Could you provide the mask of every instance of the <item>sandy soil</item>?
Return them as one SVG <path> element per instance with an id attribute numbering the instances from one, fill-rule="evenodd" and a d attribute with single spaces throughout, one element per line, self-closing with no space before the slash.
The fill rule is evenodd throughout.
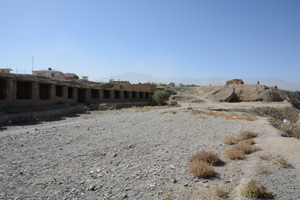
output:
<path id="1" fill-rule="evenodd" d="M 229 199 L 243 199 L 240 194 L 240 190 L 249 180 L 253 179 L 263 184 L 274 194 L 274 199 L 300 199 L 300 192 L 298 188 L 300 180 L 300 140 L 280 136 L 281 132 L 272 126 L 266 118 L 258 117 L 257 121 L 252 121 L 228 119 L 201 114 L 193 115 L 184 108 L 190 105 L 183 103 L 183 107 L 160 109 L 134 109 L 105 111 L 101 112 L 97 111 L 75 117 L 68 117 L 63 120 L 44 122 L 37 124 L 2 127 L 0 133 L 0 199 L 150 199 L 163 199 L 165 195 L 162 190 L 166 190 L 173 198 L 178 198 L 183 190 L 185 199 L 190 199 L 191 191 L 210 192 L 213 198 L 217 199 L 213 193 L 217 185 L 229 191 Z M 226 159 L 223 155 L 228 146 L 221 143 L 226 136 L 235 136 L 246 130 L 254 131 L 259 134 L 255 141 L 262 150 L 249 155 L 244 160 L 234 161 Z M 187 172 L 187 158 L 200 150 L 214 151 L 218 153 L 224 162 L 221 166 L 215 166 L 215 176 L 208 179 L 198 178 Z M 233 106 L 252 107 L 256 104 L 216 104 L 207 102 L 200 104 L 191 104 L 194 109 L 210 109 L 229 108 Z M 282 155 L 288 162 L 290 166 L 282 169 L 273 163 L 277 154 Z M 267 161 L 260 159 L 260 155 L 269 155 L 271 159 Z M 269 103 L 268 106 L 285 106 L 281 103 L 274 105 Z M 162 113 L 169 110 L 176 114 Z M 268 173 L 260 173 L 264 168 Z"/>

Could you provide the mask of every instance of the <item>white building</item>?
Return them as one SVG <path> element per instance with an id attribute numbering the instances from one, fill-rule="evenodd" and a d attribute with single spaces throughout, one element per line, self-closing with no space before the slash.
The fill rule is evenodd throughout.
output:
<path id="1" fill-rule="evenodd" d="M 42 76 L 55 79 L 65 79 L 65 74 L 61 72 L 56 70 L 52 70 L 50 67 L 48 70 L 39 70 L 31 72 L 34 74 L 32 75 L 38 76 Z"/>

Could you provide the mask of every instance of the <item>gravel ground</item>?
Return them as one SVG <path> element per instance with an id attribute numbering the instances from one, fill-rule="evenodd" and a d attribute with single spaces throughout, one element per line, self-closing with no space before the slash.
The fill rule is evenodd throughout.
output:
<path id="1" fill-rule="evenodd" d="M 279 136 L 280 132 L 270 125 L 264 117 L 255 121 L 235 120 L 205 115 L 193 115 L 182 108 L 139 110 L 144 112 L 135 112 L 131 109 L 106 111 L 96 111 L 58 121 L 43 122 L 38 124 L 3 127 L 0 133 L 0 199 L 147 199 L 163 199 L 166 195 L 162 192 L 162 188 L 175 198 L 179 198 L 183 190 L 185 199 L 191 199 L 191 191 L 211 192 L 213 198 L 217 199 L 213 194 L 217 185 L 229 191 L 230 199 L 247 199 L 240 196 L 240 190 L 249 180 L 254 179 L 265 185 L 269 190 L 275 194 L 275 199 L 300 199 L 299 185 L 300 181 L 300 141 L 293 138 L 284 138 Z M 255 140 L 263 150 L 249 155 L 245 159 L 238 161 L 231 161 L 224 158 L 223 154 L 225 149 L 230 148 L 221 142 L 227 136 L 235 136 L 246 129 L 256 132 L 260 135 Z M 223 164 L 215 167 L 216 175 L 210 179 L 197 178 L 187 171 L 187 158 L 200 150 L 215 151 L 222 157 Z M 288 160 L 290 167 L 285 170 L 272 163 L 278 153 Z M 270 159 L 266 161 L 258 157 L 262 155 L 269 155 Z M 162 113 L 169 110 L 176 110 L 176 114 Z"/>

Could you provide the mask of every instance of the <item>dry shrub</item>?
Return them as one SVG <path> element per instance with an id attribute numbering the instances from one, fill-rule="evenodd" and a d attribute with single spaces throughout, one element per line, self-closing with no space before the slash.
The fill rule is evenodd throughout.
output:
<path id="1" fill-rule="evenodd" d="M 266 160 L 269 160 L 270 156 L 268 155 L 263 155 L 259 157 L 261 158 L 260 159 L 268 161 Z"/>
<path id="2" fill-rule="evenodd" d="M 212 151 L 206 152 L 208 151 L 200 151 L 193 155 L 189 158 L 189 162 L 202 161 L 210 165 L 216 165 L 220 163 L 221 162 L 220 158 L 218 154 Z"/>
<path id="3" fill-rule="evenodd" d="M 227 119 L 233 119 L 244 120 L 253 121 L 257 120 L 257 118 L 252 116 L 246 115 L 241 115 L 234 113 L 226 114 L 222 112 L 218 112 L 212 111 L 209 112 L 200 110 L 194 110 L 190 113 L 194 115 L 201 114 L 210 115 L 216 117 L 223 117 Z"/>
<path id="4" fill-rule="evenodd" d="M 201 110 L 192 110 L 191 113 L 192 115 L 205 114 L 206 114 L 206 112 Z"/>
<path id="5" fill-rule="evenodd" d="M 251 198 L 255 199 L 268 198 L 272 198 L 273 196 L 273 194 L 267 190 L 265 186 L 261 185 L 257 186 L 259 185 L 255 182 L 257 181 L 250 180 L 247 185 L 243 188 L 241 192 L 242 196 Z"/>
<path id="6" fill-rule="evenodd" d="M 241 143 L 237 145 L 237 148 L 239 148 L 245 152 L 245 154 L 251 154 L 249 153 L 255 152 L 260 150 L 262 149 L 257 146 L 251 145 L 255 142 L 251 139 L 250 140 L 246 140 Z"/>
<path id="7" fill-rule="evenodd" d="M 300 139 L 300 125 L 295 123 L 288 124 L 282 123 L 281 123 L 278 125 L 276 126 L 281 130 L 285 132 L 292 137 L 294 137 L 298 139 Z"/>
<path id="8" fill-rule="evenodd" d="M 255 144 L 255 141 L 252 139 L 248 139 L 243 141 L 240 143 L 243 144 L 251 145 Z"/>
<path id="9" fill-rule="evenodd" d="M 194 174 L 194 176 L 203 178 L 207 178 L 213 176 L 215 172 L 213 166 L 212 166 L 207 163 L 203 161 L 197 160 L 196 160 L 192 162 L 189 162 L 188 169 L 188 171 Z"/>
<path id="10" fill-rule="evenodd" d="M 226 150 L 225 149 L 224 156 L 227 158 L 233 160 L 239 160 L 244 158 L 245 157 L 245 153 L 242 149 L 237 147 L 237 145 L 233 146 L 233 147 Z"/>
<path id="11" fill-rule="evenodd" d="M 237 144 L 238 143 L 238 139 L 232 136 L 227 136 L 229 137 L 226 137 L 223 141 L 224 144 L 229 145 Z"/>
<path id="12" fill-rule="evenodd" d="M 277 155 L 275 161 L 273 161 L 273 163 L 281 167 L 282 168 L 287 168 L 288 166 L 287 162 L 284 158 L 283 156 L 279 155 Z"/>
<path id="13" fill-rule="evenodd" d="M 253 144 L 254 142 L 251 138 L 250 140 L 246 140 L 242 142 L 239 144 L 235 145 L 232 147 L 226 150 L 225 151 L 224 153 L 226 158 L 233 160 L 243 159 L 245 156 L 245 154 L 249 154 L 253 152 L 255 152 L 260 150 L 262 149 L 257 146 L 254 146 Z"/>
<path id="14" fill-rule="evenodd" d="M 257 172 L 258 175 L 266 175 L 270 174 L 270 173 L 267 167 L 260 167 Z"/>
<path id="15" fill-rule="evenodd" d="M 245 140 L 254 138 L 258 136 L 258 134 L 250 131 L 246 131 L 241 133 L 240 133 L 238 137 L 239 140 Z"/>
<path id="16" fill-rule="evenodd" d="M 215 190 L 215 195 L 218 197 L 223 198 L 227 198 L 229 193 L 229 192 L 224 189 L 225 188 L 220 188 L 218 185 Z"/>
<path id="17" fill-rule="evenodd" d="M 230 119 L 235 119 L 242 120 L 253 121 L 257 120 L 257 118 L 253 116 L 245 115 L 240 115 L 233 113 L 232 113 L 225 118 Z"/>

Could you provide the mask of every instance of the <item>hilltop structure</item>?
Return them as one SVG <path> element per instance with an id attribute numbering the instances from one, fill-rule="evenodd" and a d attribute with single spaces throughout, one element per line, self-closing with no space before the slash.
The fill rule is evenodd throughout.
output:
<path id="1" fill-rule="evenodd" d="M 229 85 L 243 85 L 244 83 L 242 79 L 234 79 L 226 81 L 226 82 L 227 87 Z"/>

